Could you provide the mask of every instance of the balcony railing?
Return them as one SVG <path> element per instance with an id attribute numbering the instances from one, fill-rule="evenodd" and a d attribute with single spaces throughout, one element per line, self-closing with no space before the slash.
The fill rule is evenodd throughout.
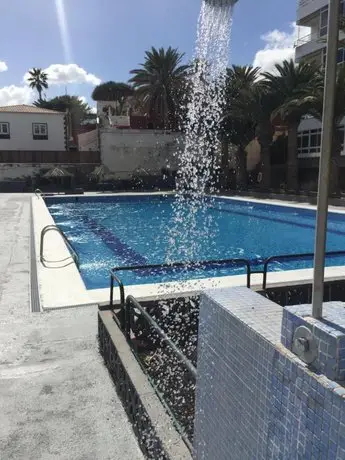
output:
<path id="1" fill-rule="evenodd" d="M 326 39 L 326 37 L 319 37 L 321 36 L 317 33 L 312 33 L 314 34 L 309 34 L 298 39 L 296 41 L 294 44 L 294 46 L 295 48 L 306 44 L 312 42 L 317 42 L 321 43 L 322 41 Z"/>

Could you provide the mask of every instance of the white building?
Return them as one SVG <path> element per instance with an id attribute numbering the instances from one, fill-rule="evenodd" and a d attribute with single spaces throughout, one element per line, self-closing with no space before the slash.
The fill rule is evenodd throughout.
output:
<path id="1" fill-rule="evenodd" d="M 28 105 L 16 105 L 10 106 L 0 107 L 0 150 L 53 151 L 61 151 L 66 150 L 65 119 L 65 113 L 59 112 Z"/>
<path id="2" fill-rule="evenodd" d="M 296 26 L 302 26 L 302 30 L 309 30 L 306 35 L 299 36 L 295 44 L 295 56 L 296 62 L 300 62 L 301 60 L 314 61 L 321 65 L 325 65 L 328 27 L 328 0 L 298 0 Z M 300 158 L 316 157 L 319 156 L 321 147 L 321 123 L 313 118 L 308 118 L 303 120 L 299 128 L 299 135 L 298 152 Z M 340 45 L 338 51 L 338 64 L 345 63 L 345 46 Z M 345 16 L 345 0 L 340 0 L 341 14 Z M 345 39 L 345 34 L 340 31 L 340 41 Z M 310 29 L 304 29 L 305 26 Z"/>

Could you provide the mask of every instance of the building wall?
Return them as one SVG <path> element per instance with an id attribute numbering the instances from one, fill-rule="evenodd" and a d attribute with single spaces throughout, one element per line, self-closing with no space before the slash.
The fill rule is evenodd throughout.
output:
<path id="1" fill-rule="evenodd" d="M 30 177 L 32 178 L 39 173 L 46 172 L 51 169 L 57 166 L 74 173 L 76 169 L 83 170 L 90 172 L 94 169 L 95 165 L 85 164 L 74 164 L 49 163 L 45 164 L 0 164 L 0 182 L 5 182 L 15 180 L 24 180 Z"/>
<path id="2" fill-rule="evenodd" d="M 98 150 L 98 129 L 94 129 L 94 130 L 78 134 L 78 148 L 80 151 L 84 151 L 89 150 L 94 151 Z"/>
<path id="3" fill-rule="evenodd" d="M 305 22 L 308 17 L 309 16 L 315 13 L 322 8 L 328 5 L 328 0 L 299 0 L 297 8 L 297 24 L 301 24 L 305 25 Z"/>
<path id="4" fill-rule="evenodd" d="M 10 123 L 10 139 L 0 139 L 0 150 L 51 150 L 60 151 L 65 150 L 65 137 L 64 114 L 45 114 L 23 113 L 0 113 L 0 122 L 5 122 Z M 32 123 L 47 123 L 48 129 L 48 140 L 34 140 Z"/>
<path id="5" fill-rule="evenodd" d="M 207 460 L 278 460 L 308 460 L 313 459 L 340 460 L 345 458 L 345 389 L 324 376 L 314 373 L 301 361 L 281 344 L 281 333 L 283 308 L 254 292 L 244 288 L 215 290 L 203 296 L 201 300 L 198 352 L 198 371 L 195 428 L 195 442 L 196 458 Z"/>
<path id="6" fill-rule="evenodd" d="M 182 144 L 182 135 L 178 133 L 167 133 L 150 130 L 137 130 L 123 131 L 111 129 L 103 129 L 101 132 L 101 155 L 102 163 L 108 167 L 118 178 L 125 179 L 130 178 L 133 173 L 140 169 L 144 169 L 151 175 L 159 174 L 162 168 L 170 167 L 171 170 L 177 170 L 177 153 Z"/>

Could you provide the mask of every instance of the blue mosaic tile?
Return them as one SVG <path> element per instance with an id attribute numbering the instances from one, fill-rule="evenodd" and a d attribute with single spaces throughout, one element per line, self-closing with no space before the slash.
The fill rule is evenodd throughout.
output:
<path id="1" fill-rule="evenodd" d="M 198 377 L 196 398 L 195 445 L 197 458 L 205 458 L 221 460 L 280 460 L 312 459 L 331 460 L 345 459 L 345 401 L 342 397 L 345 393 L 344 389 L 324 376 L 310 371 L 305 364 L 280 345 L 280 336 L 287 343 L 291 339 L 295 326 L 306 322 L 310 306 L 299 306 L 287 311 L 251 291 L 241 288 L 218 290 L 204 296 L 201 301 L 198 352 Z M 318 365 L 330 366 L 332 371 L 345 370 L 345 343 L 341 334 L 335 333 L 328 341 L 328 335 L 334 325 L 338 305 L 327 307 L 329 324 L 323 323 L 318 332 L 321 360 Z M 295 312 L 304 316 L 294 320 Z M 309 328 L 316 327 L 315 322 L 307 324 Z M 345 327 L 345 314 L 341 327 Z M 337 354 L 330 357 L 330 351 Z"/>

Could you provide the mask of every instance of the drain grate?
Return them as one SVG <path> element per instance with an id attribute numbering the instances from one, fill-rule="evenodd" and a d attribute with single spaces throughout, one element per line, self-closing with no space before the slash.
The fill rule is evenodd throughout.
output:
<path id="1" fill-rule="evenodd" d="M 37 270 L 36 256 L 35 239 L 34 233 L 33 212 L 33 206 L 31 200 L 30 224 L 30 285 L 31 307 L 31 312 L 41 312 L 40 303 L 39 292 Z"/>

